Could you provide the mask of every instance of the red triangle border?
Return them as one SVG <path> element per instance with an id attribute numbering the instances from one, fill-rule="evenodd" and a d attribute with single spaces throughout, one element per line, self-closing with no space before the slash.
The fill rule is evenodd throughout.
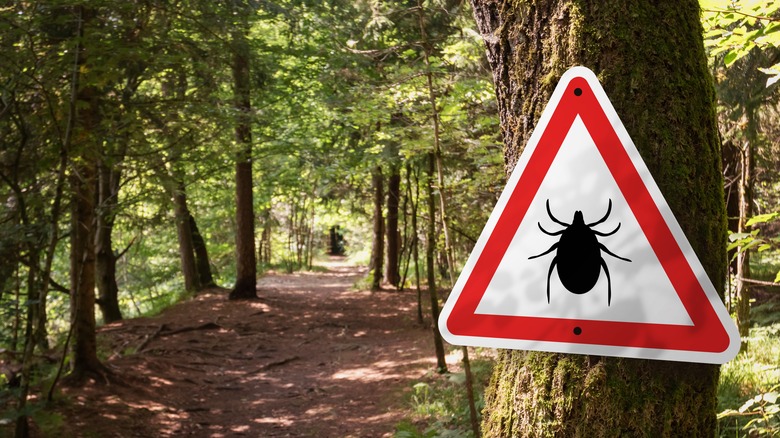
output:
<path id="1" fill-rule="evenodd" d="M 446 330 L 455 336 L 596 345 L 693 352 L 722 353 L 730 347 L 731 339 L 685 255 L 594 92 L 585 77 L 575 76 L 570 80 L 491 233 L 446 320 Z M 610 171 L 694 325 L 681 325 L 520 316 L 477 314 L 476 310 L 512 240 L 576 117 L 580 117 Z"/>

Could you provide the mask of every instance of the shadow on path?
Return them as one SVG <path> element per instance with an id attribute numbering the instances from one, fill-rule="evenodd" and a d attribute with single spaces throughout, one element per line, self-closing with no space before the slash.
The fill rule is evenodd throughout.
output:
<path id="1" fill-rule="evenodd" d="M 74 436 L 159 437 L 369 437 L 392 436 L 393 427 L 404 416 L 403 395 L 416 380 L 435 367 L 429 331 L 415 323 L 416 294 L 409 292 L 369 292 L 352 290 L 352 286 L 366 271 L 331 261 L 325 273 L 268 274 L 258 282 L 259 301 L 228 302 L 223 292 L 216 290 L 168 309 L 158 316 L 124 321 L 103 327 L 100 336 L 113 354 L 107 363 L 119 374 L 127 377 L 128 386 L 89 385 L 86 389 L 68 389 L 74 403 L 58 410 L 66 416 L 66 427 Z"/>

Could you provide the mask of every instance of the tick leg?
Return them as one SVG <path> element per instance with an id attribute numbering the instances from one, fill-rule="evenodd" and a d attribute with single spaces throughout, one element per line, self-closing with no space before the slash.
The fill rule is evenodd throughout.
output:
<path id="1" fill-rule="evenodd" d="M 605 272 L 608 282 L 608 306 L 612 305 L 611 304 L 611 280 L 608 268 L 604 260 L 602 258 L 601 261 L 601 265 Z"/>
<path id="2" fill-rule="evenodd" d="M 617 255 L 608 250 L 603 244 L 599 243 L 599 247 L 601 250 L 614 257 L 624 261 L 631 262 L 631 260 Z"/>
<path id="3" fill-rule="evenodd" d="M 551 264 L 548 272 L 547 283 L 547 293 L 548 305 L 550 302 L 550 281 L 551 275 L 557 263 L 557 255 L 553 260 Z"/>
<path id="4" fill-rule="evenodd" d="M 549 249 L 542 253 L 534 256 L 529 257 L 528 259 L 534 259 L 545 255 L 553 251 L 558 247 L 559 243 L 557 241 L 556 243 L 552 245 Z"/>
<path id="5" fill-rule="evenodd" d="M 546 206 L 547 212 L 550 218 L 556 223 L 565 227 L 568 227 L 572 224 L 568 224 L 561 221 L 556 218 L 552 213 L 550 208 L 549 199 L 546 202 Z"/>
<path id="6" fill-rule="evenodd" d="M 544 229 L 539 222 L 537 223 L 540 230 L 544 233 L 548 235 L 553 236 L 561 235 L 565 230 L 561 230 L 556 232 L 549 232 Z"/>
<path id="7" fill-rule="evenodd" d="M 610 232 L 605 233 L 594 230 L 591 230 L 592 232 L 598 236 L 604 237 L 613 235 L 614 234 L 620 229 L 621 224 L 619 223 L 617 227 L 613 230 Z"/>
<path id="8" fill-rule="evenodd" d="M 595 222 L 586 225 L 589 227 L 591 227 L 599 224 L 605 221 L 609 216 L 611 211 L 612 205 L 611 199 L 609 199 L 609 202 L 607 211 L 605 215 L 599 220 Z"/>

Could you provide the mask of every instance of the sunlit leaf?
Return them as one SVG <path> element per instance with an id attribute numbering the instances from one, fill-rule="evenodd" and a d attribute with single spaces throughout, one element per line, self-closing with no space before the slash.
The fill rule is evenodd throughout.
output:
<path id="1" fill-rule="evenodd" d="M 779 216 L 780 216 L 780 212 L 774 212 L 772 213 L 762 214 L 751 217 L 746 223 L 746 226 L 751 226 L 758 223 L 765 223 L 770 221 L 774 219 Z"/>
<path id="2" fill-rule="evenodd" d="M 738 59 L 738 55 L 737 51 L 733 50 L 731 50 L 724 58 L 724 63 L 726 67 L 730 66 Z"/>

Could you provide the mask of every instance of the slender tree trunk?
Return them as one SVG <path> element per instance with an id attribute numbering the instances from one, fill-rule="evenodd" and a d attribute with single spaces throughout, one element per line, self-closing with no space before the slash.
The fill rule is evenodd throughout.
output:
<path id="1" fill-rule="evenodd" d="M 0 299 L 1 301 L 5 293 L 10 293 L 13 289 L 13 280 L 20 262 L 20 249 L 18 244 L 6 245 L 0 246 L 0 260 L 4 260 L 0 265 Z M 4 223 L 5 226 L 17 226 L 19 221 L 17 209 L 18 209 L 18 202 L 13 202 L 9 199 L 5 207 L 4 215 L 6 220 Z"/>
<path id="2" fill-rule="evenodd" d="M 113 249 L 112 235 L 118 201 L 119 185 L 119 172 L 110 168 L 105 162 L 101 162 L 98 167 L 98 207 L 96 237 L 96 278 L 99 297 L 98 303 L 105 323 L 110 323 L 122 319 L 118 298 L 118 287 L 116 279 L 116 268 L 117 258 Z"/>
<path id="3" fill-rule="evenodd" d="M 399 216 L 400 186 L 401 175 L 400 174 L 400 163 L 394 164 L 390 168 L 390 174 L 388 182 L 387 197 L 387 224 L 386 229 L 387 251 L 387 265 L 385 277 L 387 282 L 397 288 L 400 282 L 399 265 Z"/>
<path id="4" fill-rule="evenodd" d="M 176 188 L 173 192 L 172 199 L 174 206 L 175 221 L 176 225 L 182 274 L 184 278 L 185 290 L 190 293 L 194 293 L 201 288 L 200 279 L 198 275 L 195 257 L 195 250 L 193 238 L 193 231 L 191 228 L 191 215 L 188 208 L 185 187 L 180 178 L 176 177 Z"/>
<path id="5" fill-rule="evenodd" d="M 433 158 L 435 162 L 436 176 L 440 205 L 440 213 L 443 233 L 445 240 L 445 256 L 447 263 L 447 271 L 449 275 L 450 286 L 454 285 L 453 277 L 454 263 L 448 221 L 443 173 L 442 155 L 441 150 L 440 131 L 439 114 L 437 106 L 437 100 L 433 83 L 433 78 L 427 46 L 427 41 L 425 41 L 426 49 L 424 53 L 424 58 L 427 70 L 426 76 L 429 95 L 434 132 Z M 422 9 L 420 9 L 420 14 L 421 32 L 425 40 L 426 38 L 422 18 Z"/>
<path id="6" fill-rule="evenodd" d="M 377 166 L 372 173 L 372 186 L 374 194 L 373 234 L 371 267 L 373 274 L 371 288 L 373 292 L 381 289 L 381 282 L 383 275 L 384 243 L 384 229 L 383 206 L 384 191 L 382 170 L 380 166 Z"/>
<path id="7" fill-rule="evenodd" d="M 448 222 L 448 213 L 444 183 L 440 133 L 439 114 L 431 67 L 427 36 L 425 28 L 422 2 L 418 0 L 418 13 L 420 28 L 424 49 L 424 59 L 426 67 L 426 76 L 429 95 L 434 132 L 434 142 L 433 155 L 436 166 L 436 170 L 440 207 L 441 224 L 445 239 L 445 254 L 450 287 L 454 286 L 454 273 L 455 267 Z M 464 369 L 466 390 L 472 430 L 475 436 L 480 435 L 475 399 L 473 389 L 473 376 L 471 370 L 468 347 L 462 346 L 462 362 Z"/>
<path id="8" fill-rule="evenodd" d="M 410 163 L 407 161 L 406 170 L 406 182 L 404 191 L 403 202 L 400 210 L 403 216 L 403 224 L 401 227 L 402 233 L 400 237 L 401 245 L 399 253 L 399 263 L 402 267 L 399 268 L 400 272 L 399 290 L 403 290 L 406 284 L 408 278 L 410 265 L 412 256 L 412 245 L 413 233 L 409 231 L 410 225 L 410 203 L 413 203 L 409 169 L 410 171 Z"/>
<path id="9" fill-rule="evenodd" d="M 739 213 L 737 229 L 738 234 L 747 232 L 746 222 L 753 214 L 753 189 L 754 183 L 753 171 L 755 163 L 754 153 L 758 137 L 755 116 L 755 109 L 748 106 L 745 110 L 747 119 L 746 128 L 746 142 L 741 151 L 741 168 L 738 193 L 739 197 Z M 736 317 L 738 329 L 743 341 L 743 349 L 747 347 L 746 339 L 748 338 L 750 329 L 750 306 L 751 292 L 749 284 L 745 280 L 750 280 L 750 250 L 740 250 L 736 258 Z"/>
<path id="10" fill-rule="evenodd" d="M 420 285 L 420 271 L 418 225 L 417 218 L 419 203 L 419 177 L 415 177 L 415 194 L 411 204 L 411 217 L 412 239 L 411 244 L 412 256 L 414 261 L 415 271 L 415 284 L 417 295 L 417 319 L 420 324 L 423 324 L 422 298 L 422 293 Z M 407 163 L 407 178 L 411 170 L 411 166 Z M 406 184 L 410 184 L 410 180 L 408 179 Z M 411 188 L 409 194 L 411 199 Z"/>
<path id="11" fill-rule="evenodd" d="M 725 193 L 727 217 L 727 229 L 732 232 L 737 232 L 740 228 L 740 187 L 742 176 L 742 156 L 741 149 L 732 142 L 728 141 L 723 143 L 722 148 L 724 176 L 725 182 Z M 735 310 L 736 300 L 736 283 L 733 288 L 730 280 L 732 275 L 736 278 L 738 265 L 736 255 L 738 248 L 728 251 L 727 257 L 729 261 L 729 282 L 726 291 L 726 302 L 729 313 Z"/>
<path id="12" fill-rule="evenodd" d="M 110 323 L 122 319 L 118 296 L 119 291 L 116 276 L 118 255 L 114 252 L 112 238 L 119 202 L 119 195 L 121 184 L 123 162 L 131 142 L 131 134 L 125 131 L 119 135 L 118 142 L 102 147 L 101 156 L 98 166 L 98 182 L 96 256 L 97 284 L 99 296 L 98 303 L 105 323 Z M 128 68 L 124 87 L 121 94 L 121 108 L 120 115 L 115 122 L 117 126 L 121 125 L 121 118 L 127 116 L 126 110 L 132 107 L 132 98 L 141 82 L 141 78 L 144 68 L 140 62 L 132 68 Z"/>
<path id="13" fill-rule="evenodd" d="M 426 238 L 427 242 L 426 253 L 427 277 L 431 309 L 432 322 L 432 328 L 434 339 L 434 343 L 437 360 L 437 371 L 440 373 L 447 373 L 446 354 L 444 349 L 443 340 L 438 325 L 440 310 L 435 271 L 436 227 L 436 205 L 434 187 L 434 179 L 435 167 L 433 153 L 428 153 L 428 175 L 426 187 L 427 188 L 428 208 L 429 217 L 427 225 L 427 234 Z"/>
<path id="14" fill-rule="evenodd" d="M 192 236 L 192 242 L 194 251 L 196 268 L 198 281 L 201 289 L 204 288 L 216 286 L 211 270 L 210 260 L 205 242 L 197 226 L 194 216 L 190 212 L 189 217 L 189 226 Z"/>
<path id="15" fill-rule="evenodd" d="M 261 215 L 263 222 L 263 229 L 261 235 L 260 245 L 258 250 L 259 262 L 265 264 L 271 264 L 271 237 L 272 221 L 270 209 L 265 209 Z"/>
<path id="16" fill-rule="evenodd" d="M 59 227 L 61 215 L 62 202 L 67 181 L 68 154 L 70 149 L 73 130 L 75 125 L 77 93 L 79 89 L 79 68 L 82 60 L 81 51 L 81 42 L 76 44 L 73 66 L 71 72 L 71 85 L 65 134 L 60 146 L 59 163 L 55 192 L 49 222 L 49 239 L 47 243 L 46 256 L 40 281 L 36 287 L 41 287 L 38 295 L 37 316 L 33 311 L 34 321 L 28 320 L 34 331 L 26 341 L 22 363 L 22 376 L 17 411 L 21 413 L 16 420 L 14 436 L 18 438 L 27 438 L 29 434 L 29 425 L 26 406 L 31 383 L 33 346 L 35 342 L 42 348 L 48 348 L 47 331 L 46 327 L 47 317 L 47 303 L 48 281 L 51 276 L 52 267 L 59 237 Z M 18 306 L 20 295 L 18 276 L 18 246 L 14 251 L 13 263 L 17 281 L 15 319 L 11 349 L 16 350 L 18 326 L 19 328 Z M 38 263 L 34 251 L 30 251 L 30 273 L 34 271 Z M 82 20 L 79 14 L 76 33 L 79 37 L 83 36 Z M 21 202 L 17 202 L 17 208 L 25 205 Z"/>
<path id="17" fill-rule="evenodd" d="M 230 294 L 230 299 L 251 299 L 257 297 L 256 288 L 256 268 L 253 197 L 251 115 L 251 97 L 249 49 L 245 27 L 234 33 L 233 37 L 234 53 L 232 69 L 234 85 L 234 94 L 235 104 L 238 114 L 235 130 L 235 137 L 240 149 L 237 159 L 236 170 L 236 222 L 237 226 L 236 239 L 236 259 L 237 270 L 236 283 Z"/>
<path id="18" fill-rule="evenodd" d="M 702 42 L 698 3 L 694 0 L 651 2 L 579 2 L 564 0 L 522 1 L 506 4 L 496 1 L 472 1 L 478 26 L 485 40 L 496 88 L 508 171 L 513 168 L 562 72 L 579 63 L 595 71 L 686 235 L 720 293 L 726 276 L 724 202 L 714 94 Z M 499 356 L 485 400 L 483 433 L 489 437 L 682 436 L 714 437 L 716 421 L 718 367 L 713 365 L 503 350 Z"/>
<path id="19" fill-rule="evenodd" d="M 316 216 L 316 212 L 314 198 L 310 205 L 310 211 L 309 222 L 307 226 L 307 236 L 306 240 L 307 260 L 306 262 L 308 270 L 311 270 L 313 266 L 314 244 L 314 229 Z"/>
<path id="20" fill-rule="evenodd" d="M 15 438 L 27 438 L 29 435 L 29 424 L 27 416 L 24 412 L 29 394 L 32 371 L 32 358 L 35 346 L 34 331 L 34 324 L 36 317 L 35 306 L 28 304 L 25 321 L 24 344 L 21 377 L 21 393 L 19 396 L 18 411 L 23 414 L 19 416 L 15 424 Z M 39 272 L 38 273 L 40 251 L 33 248 L 34 244 L 30 243 L 31 251 L 28 255 L 30 263 L 27 280 L 28 302 L 37 301 L 39 288 L 37 279 Z M 18 325 L 18 315 L 17 317 L 17 327 Z"/>

